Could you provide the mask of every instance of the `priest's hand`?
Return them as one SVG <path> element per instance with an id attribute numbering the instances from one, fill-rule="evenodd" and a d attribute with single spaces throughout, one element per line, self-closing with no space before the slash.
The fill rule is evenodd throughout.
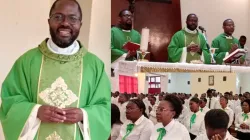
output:
<path id="1" fill-rule="evenodd" d="M 219 134 L 215 134 L 214 137 L 213 135 L 211 140 L 223 140 L 223 139 Z"/>
<path id="2" fill-rule="evenodd" d="M 137 52 L 135 51 L 129 51 L 127 54 L 127 58 L 134 57 L 136 56 Z"/>
<path id="3" fill-rule="evenodd" d="M 66 108 L 62 110 L 66 112 L 66 120 L 63 122 L 72 124 L 77 123 L 83 121 L 83 113 L 81 109 L 79 108 Z"/>
<path id="4" fill-rule="evenodd" d="M 42 122 L 59 123 L 63 123 L 66 119 L 65 114 L 67 113 L 61 109 L 60 109 L 56 107 L 43 105 L 44 106 L 39 107 L 38 111 L 37 116 Z"/>
<path id="5" fill-rule="evenodd" d="M 229 51 L 229 55 L 230 54 L 236 50 L 238 49 L 238 45 L 237 44 L 233 44 L 235 45 L 232 45 L 231 50 Z"/>
<path id="6" fill-rule="evenodd" d="M 187 48 L 187 52 L 196 52 L 200 49 L 199 45 L 195 44 L 191 44 L 193 45 L 189 45 Z"/>

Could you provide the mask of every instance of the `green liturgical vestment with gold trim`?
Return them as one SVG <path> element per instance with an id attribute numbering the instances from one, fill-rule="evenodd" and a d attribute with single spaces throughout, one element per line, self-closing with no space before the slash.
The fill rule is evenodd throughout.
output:
<path id="1" fill-rule="evenodd" d="M 110 82 L 104 70 L 104 63 L 94 55 L 90 53 L 80 43 L 80 49 L 75 55 L 62 55 L 51 52 L 48 48 L 46 43 L 47 39 L 36 48 L 29 51 L 20 57 L 15 63 L 7 77 L 3 83 L 1 92 L 2 100 L 2 105 L 0 111 L 0 117 L 2 124 L 4 133 L 6 140 L 17 140 L 20 136 L 25 126 L 34 106 L 37 104 L 54 106 L 60 108 L 67 108 L 72 107 L 84 109 L 88 113 L 89 131 L 91 140 L 95 140 L 108 139 L 110 132 L 110 120 L 111 116 L 110 109 Z M 83 136 L 77 123 L 76 124 L 56 123 L 46 123 L 42 122 L 36 134 L 35 139 L 40 140 L 84 140 Z"/>

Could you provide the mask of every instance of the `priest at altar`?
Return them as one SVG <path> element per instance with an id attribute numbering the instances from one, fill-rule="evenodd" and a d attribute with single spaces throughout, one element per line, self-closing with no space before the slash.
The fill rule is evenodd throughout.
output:
<path id="1" fill-rule="evenodd" d="M 27 52 L 18 59 L 15 63 L 2 85 L 1 97 L 2 103 L 0 110 L 0 118 L 6 140 L 31 140 L 35 139 L 48 140 L 93 140 L 108 139 L 110 131 L 110 82 L 104 70 L 104 65 L 102 61 L 94 55 L 87 51 L 85 47 L 80 42 L 76 40 L 79 34 L 82 23 L 82 12 L 79 3 L 75 0 L 56 0 L 51 9 L 48 21 L 50 29 L 51 38 L 46 39 L 37 47 Z"/>
<path id="2" fill-rule="evenodd" d="M 224 33 L 221 34 L 216 37 L 212 42 L 212 48 L 218 48 L 215 51 L 215 59 L 217 64 L 223 64 L 223 59 L 230 54 L 239 48 L 240 48 L 239 42 L 233 35 L 235 29 L 235 25 L 233 20 L 231 19 L 226 19 L 223 23 L 223 25 Z"/>
<path id="3" fill-rule="evenodd" d="M 206 64 L 209 64 L 211 60 L 210 61 L 210 56 L 209 51 L 206 44 L 207 44 L 205 39 L 203 35 L 197 30 L 198 22 L 198 17 L 194 14 L 190 14 L 187 16 L 186 23 L 186 27 L 183 29 L 174 34 L 174 35 L 171 40 L 169 47 L 168 45 L 168 50 L 169 62 L 170 62 L 191 63 L 195 61 L 201 61 Z"/>
<path id="4" fill-rule="evenodd" d="M 129 10 L 125 9 L 126 10 L 122 10 L 119 14 L 119 24 L 111 29 L 111 63 L 112 63 L 123 55 L 127 53 L 126 60 L 131 60 L 135 59 L 136 61 L 136 52 L 127 52 L 127 51 L 123 49 L 123 47 L 127 42 L 131 42 L 135 43 L 140 44 L 141 38 L 141 37 L 140 33 L 133 29 L 132 26 L 133 20 L 133 16 L 131 12 Z"/>

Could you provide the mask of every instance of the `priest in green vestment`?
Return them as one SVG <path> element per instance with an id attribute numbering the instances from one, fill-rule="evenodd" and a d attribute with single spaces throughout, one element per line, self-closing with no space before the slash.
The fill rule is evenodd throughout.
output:
<path id="1" fill-rule="evenodd" d="M 221 34 L 215 38 L 212 42 L 211 48 L 217 48 L 215 52 L 215 57 L 214 55 L 217 64 L 221 64 L 225 63 L 223 61 L 224 58 L 234 51 L 239 48 L 239 43 L 238 39 L 236 39 L 233 35 L 235 28 L 235 27 L 234 23 L 232 19 L 226 19 L 223 23 L 223 25 L 224 33 Z"/>
<path id="2" fill-rule="evenodd" d="M 208 64 L 212 61 L 210 59 L 211 57 L 209 51 L 206 45 L 207 44 L 205 39 L 202 33 L 198 32 L 197 28 L 198 26 L 198 17 L 194 14 L 190 14 L 187 16 L 186 23 L 186 27 L 183 29 L 174 34 L 168 47 L 168 61 L 171 62 L 190 63 L 195 60 L 200 61 L 201 61 L 206 64 Z"/>
<path id="3" fill-rule="evenodd" d="M 127 42 L 131 42 L 135 43 L 140 44 L 141 38 L 141 37 L 140 33 L 133 29 L 132 28 L 133 17 L 132 13 L 128 10 L 122 10 L 119 14 L 119 24 L 111 29 L 111 61 L 112 63 L 123 55 L 127 53 L 126 60 L 131 60 L 136 59 L 136 52 L 127 52 L 127 51 L 123 49 L 123 47 Z"/>
<path id="4" fill-rule="evenodd" d="M 75 0 L 56 0 L 51 9 L 50 13 L 50 17 L 48 21 L 50 29 L 51 38 L 46 39 L 37 47 L 27 52 L 18 58 L 2 85 L 1 95 L 2 103 L 0 110 L 0 119 L 2 124 L 4 135 L 6 140 L 73 140 L 107 140 L 110 134 L 110 120 L 111 116 L 110 109 L 110 82 L 104 70 L 104 63 L 98 57 L 87 51 L 85 47 L 77 40 L 82 23 L 82 12 L 79 3 Z"/>

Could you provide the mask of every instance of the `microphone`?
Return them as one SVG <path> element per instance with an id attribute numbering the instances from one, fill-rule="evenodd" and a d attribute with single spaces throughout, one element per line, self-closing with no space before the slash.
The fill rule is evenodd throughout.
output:
<path id="1" fill-rule="evenodd" d="M 205 28 L 201 26 L 198 27 L 201 31 L 206 32 Z"/>

